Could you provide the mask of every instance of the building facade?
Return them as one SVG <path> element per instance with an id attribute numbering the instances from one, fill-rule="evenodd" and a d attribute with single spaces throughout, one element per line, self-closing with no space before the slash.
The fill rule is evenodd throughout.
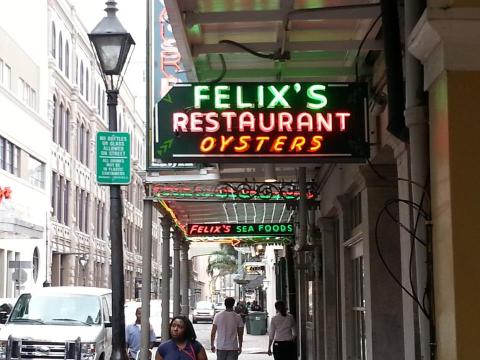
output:
<path id="1" fill-rule="evenodd" d="M 0 247 L 0 297 L 16 297 L 22 289 L 42 286 L 46 278 L 46 225 L 48 221 L 48 195 L 49 189 L 47 172 L 49 168 L 49 127 L 46 104 L 47 93 L 46 80 L 46 54 L 39 44 L 46 43 L 46 34 L 43 30 L 43 24 L 46 20 L 46 7 L 39 3 L 31 4 L 31 12 L 25 14 L 20 3 L 15 2 L 3 5 L 0 17 Z M 39 30 L 34 39 L 22 33 L 24 25 L 11 16 L 15 14 L 23 13 L 23 20 Z"/>
<path id="2" fill-rule="evenodd" d="M 50 142 L 51 182 L 51 203 L 49 249 L 51 260 L 50 282 L 54 285 L 78 285 L 110 287 L 109 188 L 96 183 L 95 133 L 108 130 L 108 112 L 104 85 L 85 29 L 74 8 L 66 1 L 48 1 L 48 66 L 49 80 L 48 89 L 49 119 L 51 126 Z M 142 217 L 144 191 L 139 173 L 145 166 L 145 119 L 136 110 L 135 98 L 124 83 L 120 91 L 118 110 L 118 130 L 131 134 L 132 183 L 122 188 L 123 208 L 123 233 L 125 256 L 125 293 L 127 299 L 138 297 L 141 285 Z M 152 289 L 158 292 L 158 250 L 159 228 L 158 221 L 153 224 L 154 237 Z"/>

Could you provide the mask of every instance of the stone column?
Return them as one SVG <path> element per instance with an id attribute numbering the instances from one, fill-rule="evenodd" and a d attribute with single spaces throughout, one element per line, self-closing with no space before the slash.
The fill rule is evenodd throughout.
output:
<path id="1" fill-rule="evenodd" d="M 384 214 L 380 219 L 377 226 L 377 219 L 387 200 L 398 198 L 398 188 L 396 182 L 383 180 L 367 166 L 360 166 L 360 172 L 364 181 L 362 195 L 362 222 L 361 226 L 364 263 L 365 320 L 367 343 L 367 359 L 376 359 L 404 360 L 402 291 L 386 270 L 376 246 L 376 235 L 377 233 L 381 253 L 392 272 L 400 279 L 401 273 L 400 242 L 399 226 Z M 386 179 L 396 178 L 396 165 L 376 165 L 377 171 L 381 173 Z M 394 204 L 388 208 L 394 218 L 398 218 L 398 204 Z"/>
<path id="2" fill-rule="evenodd" d="M 322 255 L 321 240 L 319 236 L 315 236 L 313 245 L 314 265 L 314 324 L 316 360 L 321 360 L 325 359 L 324 355 L 325 353 L 324 346 L 325 348 L 324 342 L 325 330 L 323 325 L 324 321 L 324 315 L 323 286 L 322 259 Z"/>
<path id="3" fill-rule="evenodd" d="M 190 273 L 188 256 L 189 248 L 189 242 L 184 238 L 182 242 L 180 257 L 181 265 L 181 314 L 185 316 L 189 316 L 189 283 Z"/>
<path id="4" fill-rule="evenodd" d="M 338 288 L 337 284 L 338 272 L 338 253 L 336 239 L 334 231 L 334 223 L 333 219 L 325 218 L 321 218 L 318 222 L 322 234 L 321 245 L 321 259 L 323 279 L 323 319 L 324 341 L 324 359 L 337 359 L 339 355 L 338 352 L 339 339 L 340 335 L 338 332 L 340 321 L 338 303 Z"/>
<path id="5" fill-rule="evenodd" d="M 432 217 L 432 249 L 429 260 L 433 269 L 437 355 L 437 360 L 477 359 L 479 355 L 478 336 L 480 329 L 480 292 L 477 287 L 480 282 L 480 269 L 477 256 L 480 252 L 480 242 L 476 241 L 480 230 L 478 215 L 480 211 L 480 193 L 477 188 L 480 181 L 480 169 L 476 162 L 479 152 L 477 144 L 480 131 L 480 122 L 475 120 L 480 100 L 480 64 L 477 57 L 480 52 L 480 3 L 475 0 L 452 0 L 448 1 L 430 0 L 424 13 L 415 27 L 409 40 L 409 49 L 424 65 L 424 88 L 428 91 L 429 101 L 431 209 Z"/>
<path id="6" fill-rule="evenodd" d="M 180 254 L 182 238 L 182 234 L 179 229 L 175 229 L 173 239 L 173 316 L 180 315 L 180 283 L 181 285 L 180 278 Z"/>
<path id="7" fill-rule="evenodd" d="M 169 321 L 170 289 L 170 278 L 169 274 L 170 270 L 169 262 L 170 252 L 171 226 L 171 221 L 168 217 L 163 217 L 161 221 L 162 229 L 162 284 L 161 282 L 162 292 L 161 296 L 162 302 L 162 333 L 161 335 L 162 339 L 169 339 Z"/>

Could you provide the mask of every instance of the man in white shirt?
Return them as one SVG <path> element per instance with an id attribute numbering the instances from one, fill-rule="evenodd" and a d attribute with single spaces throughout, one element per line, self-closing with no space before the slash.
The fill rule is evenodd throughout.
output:
<path id="1" fill-rule="evenodd" d="M 234 312 L 233 308 L 235 304 L 235 299 L 231 297 L 225 298 L 225 304 L 226 310 L 217 314 L 214 319 L 211 332 L 211 348 L 212 352 L 217 352 L 217 360 L 237 360 L 242 350 L 244 324 L 240 315 Z M 218 335 L 215 348 L 215 339 L 218 332 Z"/>

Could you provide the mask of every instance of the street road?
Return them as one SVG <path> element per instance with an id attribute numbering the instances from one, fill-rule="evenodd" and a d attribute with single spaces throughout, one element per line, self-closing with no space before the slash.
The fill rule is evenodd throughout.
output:
<path id="1" fill-rule="evenodd" d="M 273 360 L 273 357 L 269 357 L 266 352 L 268 347 L 268 335 L 247 335 L 246 332 L 244 336 L 243 351 L 238 360 Z M 211 323 L 198 323 L 194 325 L 197 336 L 197 340 L 204 346 L 207 352 L 208 360 L 217 360 L 216 354 L 213 354 L 210 350 L 210 339 Z"/>

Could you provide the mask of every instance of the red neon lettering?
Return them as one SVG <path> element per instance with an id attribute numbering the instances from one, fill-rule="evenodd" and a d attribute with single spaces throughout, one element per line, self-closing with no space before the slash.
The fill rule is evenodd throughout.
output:
<path id="1" fill-rule="evenodd" d="M 250 147 L 249 141 L 250 142 L 252 138 L 252 137 L 248 135 L 246 136 L 240 136 L 239 141 L 240 146 L 235 146 L 234 148 L 236 152 L 241 153 L 246 152 Z"/>
<path id="2" fill-rule="evenodd" d="M 231 231 L 231 225 L 223 225 L 224 229 L 225 234 L 226 233 L 230 233 Z"/>
<path id="3" fill-rule="evenodd" d="M 286 112 L 281 112 L 279 113 L 278 114 L 278 128 L 280 132 L 286 131 L 291 132 L 292 132 L 292 128 L 293 118 L 291 114 Z"/>
<path id="4" fill-rule="evenodd" d="M 296 136 L 293 140 L 289 149 L 290 153 L 291 152 L 295 150 L 295 152 L 301 152 L 304 144 L 305 144 L 306 141 L 305 137 L 301 136 Z"/>
<path id="5" fill-rule="evenodd" d="M 203 122 L 202 117 L 203 117 L 203 113 L 199 112 L 192 112 L 190 118 L 190 132 L 194 133 L 197 132 L 203 132 L 203 130 L 202 126 Z"/>
<path id="6" fill-rule="evenodd" d="M 265 115 L 264 113 L 260 113 L 258 114 L 259 122 L 259 130 L 260 128 L 261 132 L 266 133 L 273 131 L 275 127 L 275 113 L 269 113 L 268 120 L 269 118 L 269 123 L 268 127 L 266 124 Z"/>
<path id="7" fill-rule="evenodd" d="M 303 127 L 306 127 L 307 132 L 312 132 L 313 130 L 313 119 L 311 114 L 304 112 L 300 113 L 297 117 L 297 131 L 303 131 Z"/>
<path id="8" fill-rule="evenodd" d="M 255 132 L 255 117 L 252 113 L 247 111 L 247 112 L 240 113 L 238 123 L 239 121 L 239 131 L 241 132 L 245 132 L 245 130 L 248 126 L 250 132 Z"/>
<path id="9" fill-rule="evenodd" d="M 187 127 L 189 120 L 188 115 L 184 113 L 178 112 L 180 113 L 174 113 L 173 116 L 173 132 L 188 132 Z"/>
<path id="10" fill-rule="evenodd" d="M 222 112 L 222 116 L 226 118 L 226 124 L 227 132 L 232 132 L 232 121 L 233 117 L 236 117 L 236 113 L 234 112 Z"/>
<path id="11" fill-rule="evenodd" d="M 332 119 L 332 115 L 331 113 L 327 113 L 327 118 L 326 120 L 322 113 L 317 113 L 316 116 L 317 125 L 318 131 L 322 131 L 324 130 L 328 132 L 332 132 L 333 128 Z"/>
<path id="12" fill-rule="evenodd" d="M 204 153 L 206 153 L 211 152 L 214 148 L 216 144 L 216 139 L 213 137 L 207 137 L 203 139 L 202 140 L 200 144 L 200 151 Z"/>
<path id="13" fill-rule="evenodd" d="M 223 135 L 222 134 L 221 139 L 220 152 L 225 152 L 226 147 L 231 143 L 234 141 L 234 136 L 230 136 L 227 138 Z"/>
<path id="14" fill-rule="evenodd" d="M 257 144 L 255 151 L 257 152 L 261 151 L 261 149 L 264 143 L 270 139 L 270 137 L 268 136 L 256 136 Z"/>
<path id="15" fill-rule="evenodd" d="M 317 135 L 315 136 L 313 136 L 312 141 L 311 140 L 312 145 L 308 151 L 309 152 L 315 152 L 321 148 L 323 139 L 323 136 Z"/>
<path id="16" fill-rule="evenodd" d="M 206 115 L 205 120 L 208 125 L 205 127 L 205 131 L 208 132 L 215 132 L 219 130 L 220 129 L 220 125 L 218 119 L 218 114 L 215 112 L 208 112 Z"/>
<path id="17" fill-rule="evenodd" d="M 341 131 L 345 131 L 346 127 L 346 118 L 350 117 L 351 115 L 351 113 L 345 112 L 337 112 L 339 113 L 335 113 L 335 117 L 338 117 L 340 121 L 340 129 Z"/>
<path id="18" fill-rule="evenodd" d="M 198 226 L 199 225 L 195 224 L 190 228 L 190 234 L 198 233 Z"/>
<path id="19" fill-rule="evenodd" d="M 284 145 L 287 138 L 287 136 L 278 136 L 275 140 L 270 150 L 272 152 L 280 153 L 283 149 L 283 145 Z"/>

